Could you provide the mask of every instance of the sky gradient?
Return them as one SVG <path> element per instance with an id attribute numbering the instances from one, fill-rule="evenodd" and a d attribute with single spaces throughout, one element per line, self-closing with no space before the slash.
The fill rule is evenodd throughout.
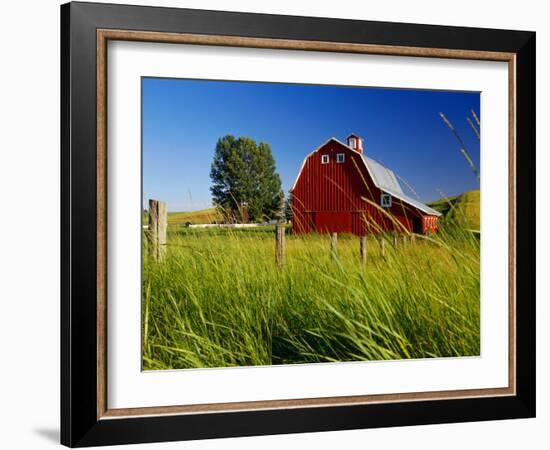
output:
<path id="1" fill-rule="evenodd" d="M 245 136 L 270 144 L 286 195 L 293 184 L 305 156 L 332 136 L 342 141 L 352 132 L 363 137 L 364 153 L 387 166 L 414 188 L 421 200 L 427 203 L 441 197 L 441 192 L 449 197 L 479 187 L 479 182 L 462 155 L 457 141 L 438 115 L 440 111 L 452 122 L 467 146 L 475 165 L 479 168 L 479 142 L 466 120 L 472 109 L 480 115 L 480 93 L 290 84 L 142 78 L 143 201 L 145 208 L 149 197 L 165 201 L 169 211 L 191 211 L 210 207 L 212 203 L 210 192 L 210 168 L 217 140 L 224 135 Z M 411 194 L 408 188 L 401 182 L 404 192 Z"/>

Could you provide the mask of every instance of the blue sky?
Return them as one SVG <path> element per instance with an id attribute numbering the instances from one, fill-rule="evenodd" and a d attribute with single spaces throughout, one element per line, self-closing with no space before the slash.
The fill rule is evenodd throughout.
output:
<path id="1" fill-rule="evenodd" d="M 466 144 L 475 164 L 479 169 L 479 143 L 466 120 L 472 108 L 479 116 L 480 93 L 290 84 L 144 78 L 142 110 L 143 156 L 143 201 L 152 198 L 166 201 L 169 211 L 191 211 L 211 206 L 209 173 L 216 142 L 223 135 L 245 136 L 270 144 L 285 193 L 290 189 L 305 156 L 332 136 L 342 141 L 352 132 L 361 135 L 364 141 L 364 153 L 381 162 L 409 183 L 425 203 L 440 198 L 439 190 L 449 196 L 479 188 L 479 183 L 461 154 L 457 141 L 438 115 L 441 110 L 458 130 Z"/>

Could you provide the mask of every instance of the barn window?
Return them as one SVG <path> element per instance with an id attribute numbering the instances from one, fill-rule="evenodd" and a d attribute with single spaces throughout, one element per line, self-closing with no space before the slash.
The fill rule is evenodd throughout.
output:
<path id="1" fill-rule="evenodd" d="M 345 161 L 345 154 L 343 153 L 338 153 L 337 156 L 337 163 L 344 163 Z"/>
<path id="2" fill-rule="evenodd" d="M 392 199 L 391 195 L 386 193 L 382 193 L 381 196 L 381 206 L 384 207 L 388 207 L 388 208 L 392 206 Z"/>
<path id="3" fill-rule="evenodd" d="M 321 159 L 321 163 L 324 164 L 328 164 L 329 162 L 329 155 L 327 154 L 323 155 L 322 155 Z"/>
<path id="4" fill-rule="evenodd" d="M 356 139 L 354 138 L 350 138 L 349 141 L 349 145 L 350 147 L 355 149 L 356 143 Z"/>

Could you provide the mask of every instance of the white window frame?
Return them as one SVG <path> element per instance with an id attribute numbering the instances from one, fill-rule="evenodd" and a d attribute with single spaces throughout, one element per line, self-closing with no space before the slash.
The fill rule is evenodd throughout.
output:
<path id="1" fill-rule="evenodd" d="M 345 153 L 338 153 L 337 156 L 337 163 L 339 163 L 340 164 L 345 162 Z"/>
<path id="2" fill-rule="evenodd" d="M 350 147 L 355 149 L 356 145 L 356 138 L 350 138 L 349 141 L 349 145 Z"/>
<path id="3" fill-rule="evenodd" d="M 321 157 L 321 164 L 328 164 L 329 162 L 329 155 L 327 154 L 323 154 Z"/>
<path id="4" fill-rule="evenodd" d="M 381 197 L 380 202 L 381 207 L 386 208 L 391 208 L 392 204 L 392 198 L 391 194 L 385 193 L 381 193 Z"/>

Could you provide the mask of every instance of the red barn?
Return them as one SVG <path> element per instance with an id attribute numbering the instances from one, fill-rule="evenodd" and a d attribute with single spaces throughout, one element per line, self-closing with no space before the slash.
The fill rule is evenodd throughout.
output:
<path id="1" fill-rule="evenodd" d="M 330 139 L 308 155 L 304 160 L 296 180 L 291 190 L 293 218 L 293 230 L 297 233 L 320 232 L 339 232 L 360 235 L 383 232 L 412 232 L 420 234 L 432 233 L 437 230 L 439 212 L 408 196 L 404 193 L 393 171 L 363 154 L 363 142 L 359 136 L 352 134 L 347 138 L 347 145 L 334 138 Z"/>

